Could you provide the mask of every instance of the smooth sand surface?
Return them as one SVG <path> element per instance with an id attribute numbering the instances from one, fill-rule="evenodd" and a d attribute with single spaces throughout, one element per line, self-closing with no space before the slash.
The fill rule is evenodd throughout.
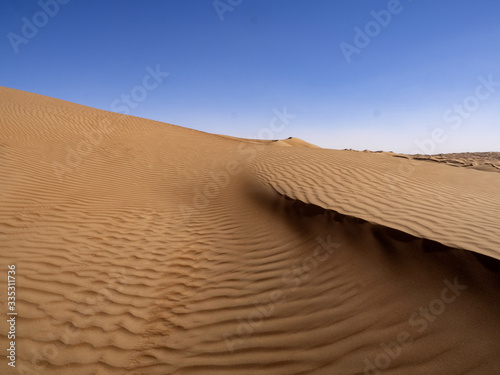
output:
<path id="1" fill-rule="evenodd" d="M 496 163 L 465 155 L 447 158 L 464 161 L 462 167 L 393 154 L 322 149 L 296 138 L 274 141 L 245 140 L 206 133 L 144 119 L 107 112 L 12 89 L 0 88 L 0 259 L 2 266 L 0 307 L 7 312 L 7 265 L 16 264 L 16 369 L 11 369 L 4 354 L 0 360 L 0 374 L 413 374 L 500 374 L 500 173 L 491 173 Z M 5 317 L 0 324 L 0 348 L 6 353 L 8 324 Z M 492 164 L 488 171 L 466 168 Z"/>

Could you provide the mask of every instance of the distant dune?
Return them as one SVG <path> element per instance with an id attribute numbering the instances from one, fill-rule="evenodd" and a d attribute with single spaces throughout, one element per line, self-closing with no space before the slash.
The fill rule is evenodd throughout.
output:
<path id="1" fill-rule="evenodd" d="M 480 153 L 424 156 L 323 149 L 296 138 L 272 141 L 251 140 L 215 135 L 149 120 L 112 113 L 17 90 L 0 88 L 0 258 L 3 270 L 0 298 L 1 311 L 8 312 L 7 265 L 15 265 L 15 368 L 9 367 L 9 315 L 0 322 L 0 374 L 329 374 L 500 374 L 500 172 L 499 153 Z"/>

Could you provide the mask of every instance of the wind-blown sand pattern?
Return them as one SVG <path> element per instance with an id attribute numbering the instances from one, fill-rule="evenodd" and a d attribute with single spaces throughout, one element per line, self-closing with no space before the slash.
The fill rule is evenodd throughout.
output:
<path id="1" fill-rule="evenodd" d="M 449 157 L 463 161 L 461 168 L 395 154 L 326 150 L 297 139 L 261 141 L 214 135 L 144 119 L 111 113 L 16 90 L 0 88 L 0 205 L 0 258 L 4 274 L 0 295 L 1 311 L 7 311 L 6 264 L 16 264 L 16 369 L 11 369 L 2 355 L 0 374 L 500 374 L 500 266 L 500 174 L 466 167 L 495 162 L 467 162 L 470 155 Z M 9 347 L 7 319 L 2 319 L 0 334 L 2 351 Z"/>

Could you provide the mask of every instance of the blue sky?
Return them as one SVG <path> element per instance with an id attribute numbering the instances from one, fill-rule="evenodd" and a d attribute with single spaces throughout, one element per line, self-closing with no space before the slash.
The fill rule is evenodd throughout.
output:
<path id="1" fill-rule="evenodd" d="M 499 151 L 500 129 L 500 2 L 493 0 L 471 1 L 461 0 L 355 0 L 148 0 L 58 0 L 3 0 L 0 6 L 0 85 L 45 95 L 105 110 L 112 110 L 210 132 L 248 138 L 269 137 L 280 139 L 295 136 L 327 148 L 345 148 L 428 153 L 471 151 Z M 288 113 L 284 126 L 273 126 L 276 113 Z M 145 77 L 156 69 L 158 79 Z"/>

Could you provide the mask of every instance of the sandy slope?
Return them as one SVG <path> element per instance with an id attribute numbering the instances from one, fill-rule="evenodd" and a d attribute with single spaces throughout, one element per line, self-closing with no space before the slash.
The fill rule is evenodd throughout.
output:
<path id="1" fill-rule="evenodd" d="M 500 174 L 380 154 L 320 149 L 295 138 L 276 142 L 247 140 L 208 134 L 158 122 L 110 113 L 16 90 L 0 88 L 0 177 L 0 259 L 5 276 L 8 264 L 16 264 L 16 333 L 17 371 L 11 371 L 4 356 L 0 361 L 0 373 L 56 374 L 377 374 L 500 374 L 500 338 L 499 259 Z M 5 318 L 0 324 L 0 348 L 9 348 Z M 0 289 L 1 311 L 8 310 L 5 280 Z"/>

